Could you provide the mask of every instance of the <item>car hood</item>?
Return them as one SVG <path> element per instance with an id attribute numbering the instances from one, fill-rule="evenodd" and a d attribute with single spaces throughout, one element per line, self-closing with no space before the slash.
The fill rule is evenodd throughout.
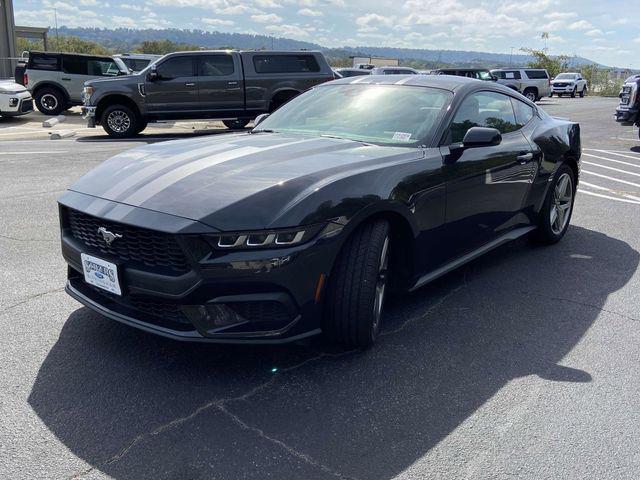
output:
<path id="1" fill-rule="evenodd" d="M 11 92 L 23 92 L 27 90 L 25 87 L 13 81 L 0 81 L 0 93 Z"/>
<path id="2" fill-rule="evenodd" d="M 575 80 L 571 80 L 567 79 L 568 80 L 552 80 L 551 82 L 552 86 L 554 84 L 561 83 L 566 84 L 573 83 L 577 82 Z"/>
<path id="3" fill-rule="evenodd" d="M 83 82 L 85 86 L 91 86 L 98 87 L 101 85 L 111 85 L 120 83 L 130 85 L 135 85 L 140 82 L 143 82 L 142 76 L 138 74 L 130 74 L 126 75 L 122 75 L 113 77 L 105 78 L 94 79 Z"/>
<path id="4" fill-rule="evenodd" d="M 195 220 L 221 230 L 242 230 L 294 225 L 279 225 L 273 223 L 286 212 L 327 185 L 353 175 L 413 160 L 422 156 L 421 149 L 377 146 L 341 139 L 295 135 L 261 133 L 257 134 L 228 134 L 154 144 L 124 152 L 106 161 L 74 184 L 69 190 L 120 203 Z M 347 191 L 339 193 L 337 201 L 349 196 Z"/>

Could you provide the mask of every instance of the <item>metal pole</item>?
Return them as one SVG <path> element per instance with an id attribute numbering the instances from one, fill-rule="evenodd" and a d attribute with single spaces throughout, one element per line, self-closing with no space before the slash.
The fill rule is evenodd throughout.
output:
<path id="1" fill-rule="evenodd" d="M 54 8 L 55 27 L 56 35 L 56 49 L 54 50 L 59 50 L 59 38 L 58 29 L 57 14 L 57 10 L 58 9 Z"/>

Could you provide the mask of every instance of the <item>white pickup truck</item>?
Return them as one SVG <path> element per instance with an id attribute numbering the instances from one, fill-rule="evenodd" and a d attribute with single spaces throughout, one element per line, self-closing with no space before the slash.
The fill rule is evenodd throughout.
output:
<path id="1" fill-rule="evenodd" d="M 497 79 L 497 82 L 509 87 L 519 92 L 533 102 L 537 101 L 541 98 L 550 96 L 551 91 L 549 75 L 546 69 L 532 68 L 504 68 L 500 69 L 491 70 L 491 74 Z"/>
<path id="2" fill-rule="evenodd" d="M 570 73 L 562 73 L 556 76 L 551 82 L 552 91 L 551 95 L 556 94 L 560 97 L 565 94 L 569 94 L 573 99 L 577 94 L 583 98 L 587 90 L 587 81 L 583 79 L 582 75 L 579 73 L 572 72 Z"/>

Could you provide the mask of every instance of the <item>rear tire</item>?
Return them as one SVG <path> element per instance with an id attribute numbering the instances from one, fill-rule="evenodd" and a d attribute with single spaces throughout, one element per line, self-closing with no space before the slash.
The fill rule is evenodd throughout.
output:
<path id="1" fill-rule="evenodd" d="M 140 126 L 140 122 L 137 116 L 130 108 L 123 105 L 116 104 L 108 106 L 101 115 L 101 124 L 103 128 L 110 137 L 117 138 L 126 138 L 131 137 L 137 134 L 141 131 Z"/>
<path id="2" fill-rule="evenodd" d="M 62 92 L 58 89 L 45 87 L 38 90 L 35 95 L 35 102 L 37 108 L 42 114 L 56 116 L 63 112 L 67 107 L 67 101 Z"/>
<path id="3" fill-rule="evenodd" d="M 533 232 L 531 237 L 535 242 L 545 244 L 554 244 L 561 240 L 565 234 L 569 226 L 573 209 L 576 189 L 575 178 L 573 170 L 564 163 L 558 168 L 554 179 L 548 191 L 539 216 L 539 221 L 537 229 Z"/>
<path id="4" fill-rule="evenodd" d="M 366 348 L 372 345 L 378 336 L 388 276 L 390 230 L 389 223 L 381 219 L 364 224 L 349 238 L 339 254 L 334 266 L 328 289 L 325 307 L 325 317 L 323 321 L 323 331 L 335 341 L 357 348 Z"/>
<path id="5" fill-rule="evenodd" d="M 535 102 L 538 98 L 536 90 L 532 88 L 528 88 L 524 90 L 523 95 L 532 102 Z"/>
<path id="6" fill-rule="evenodd" d="M 222 122 L 228 129 L 235 130 L 243 129 L 249 124 L 250 120 L 248 119 L 238 119 L 234 120 L 223 120 L 223 122 Z"/>

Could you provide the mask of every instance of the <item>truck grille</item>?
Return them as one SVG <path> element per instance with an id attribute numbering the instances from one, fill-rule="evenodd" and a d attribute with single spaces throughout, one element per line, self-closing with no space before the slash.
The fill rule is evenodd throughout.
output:
<path id="1" fill-rule="evenodd" d="M 104 253 L 116 261 L 120 260 L 128 264 L 167 270 L 180 274 L 188 272 L 190 268 L 186 257 L 174 237 L 168 234 L 100 219 L 72 209 L 66 209 L 69 229 L 73 237 L 91 249 Z M 98 231 L 102 227 L 121 236 L 109 246 Z"/>

